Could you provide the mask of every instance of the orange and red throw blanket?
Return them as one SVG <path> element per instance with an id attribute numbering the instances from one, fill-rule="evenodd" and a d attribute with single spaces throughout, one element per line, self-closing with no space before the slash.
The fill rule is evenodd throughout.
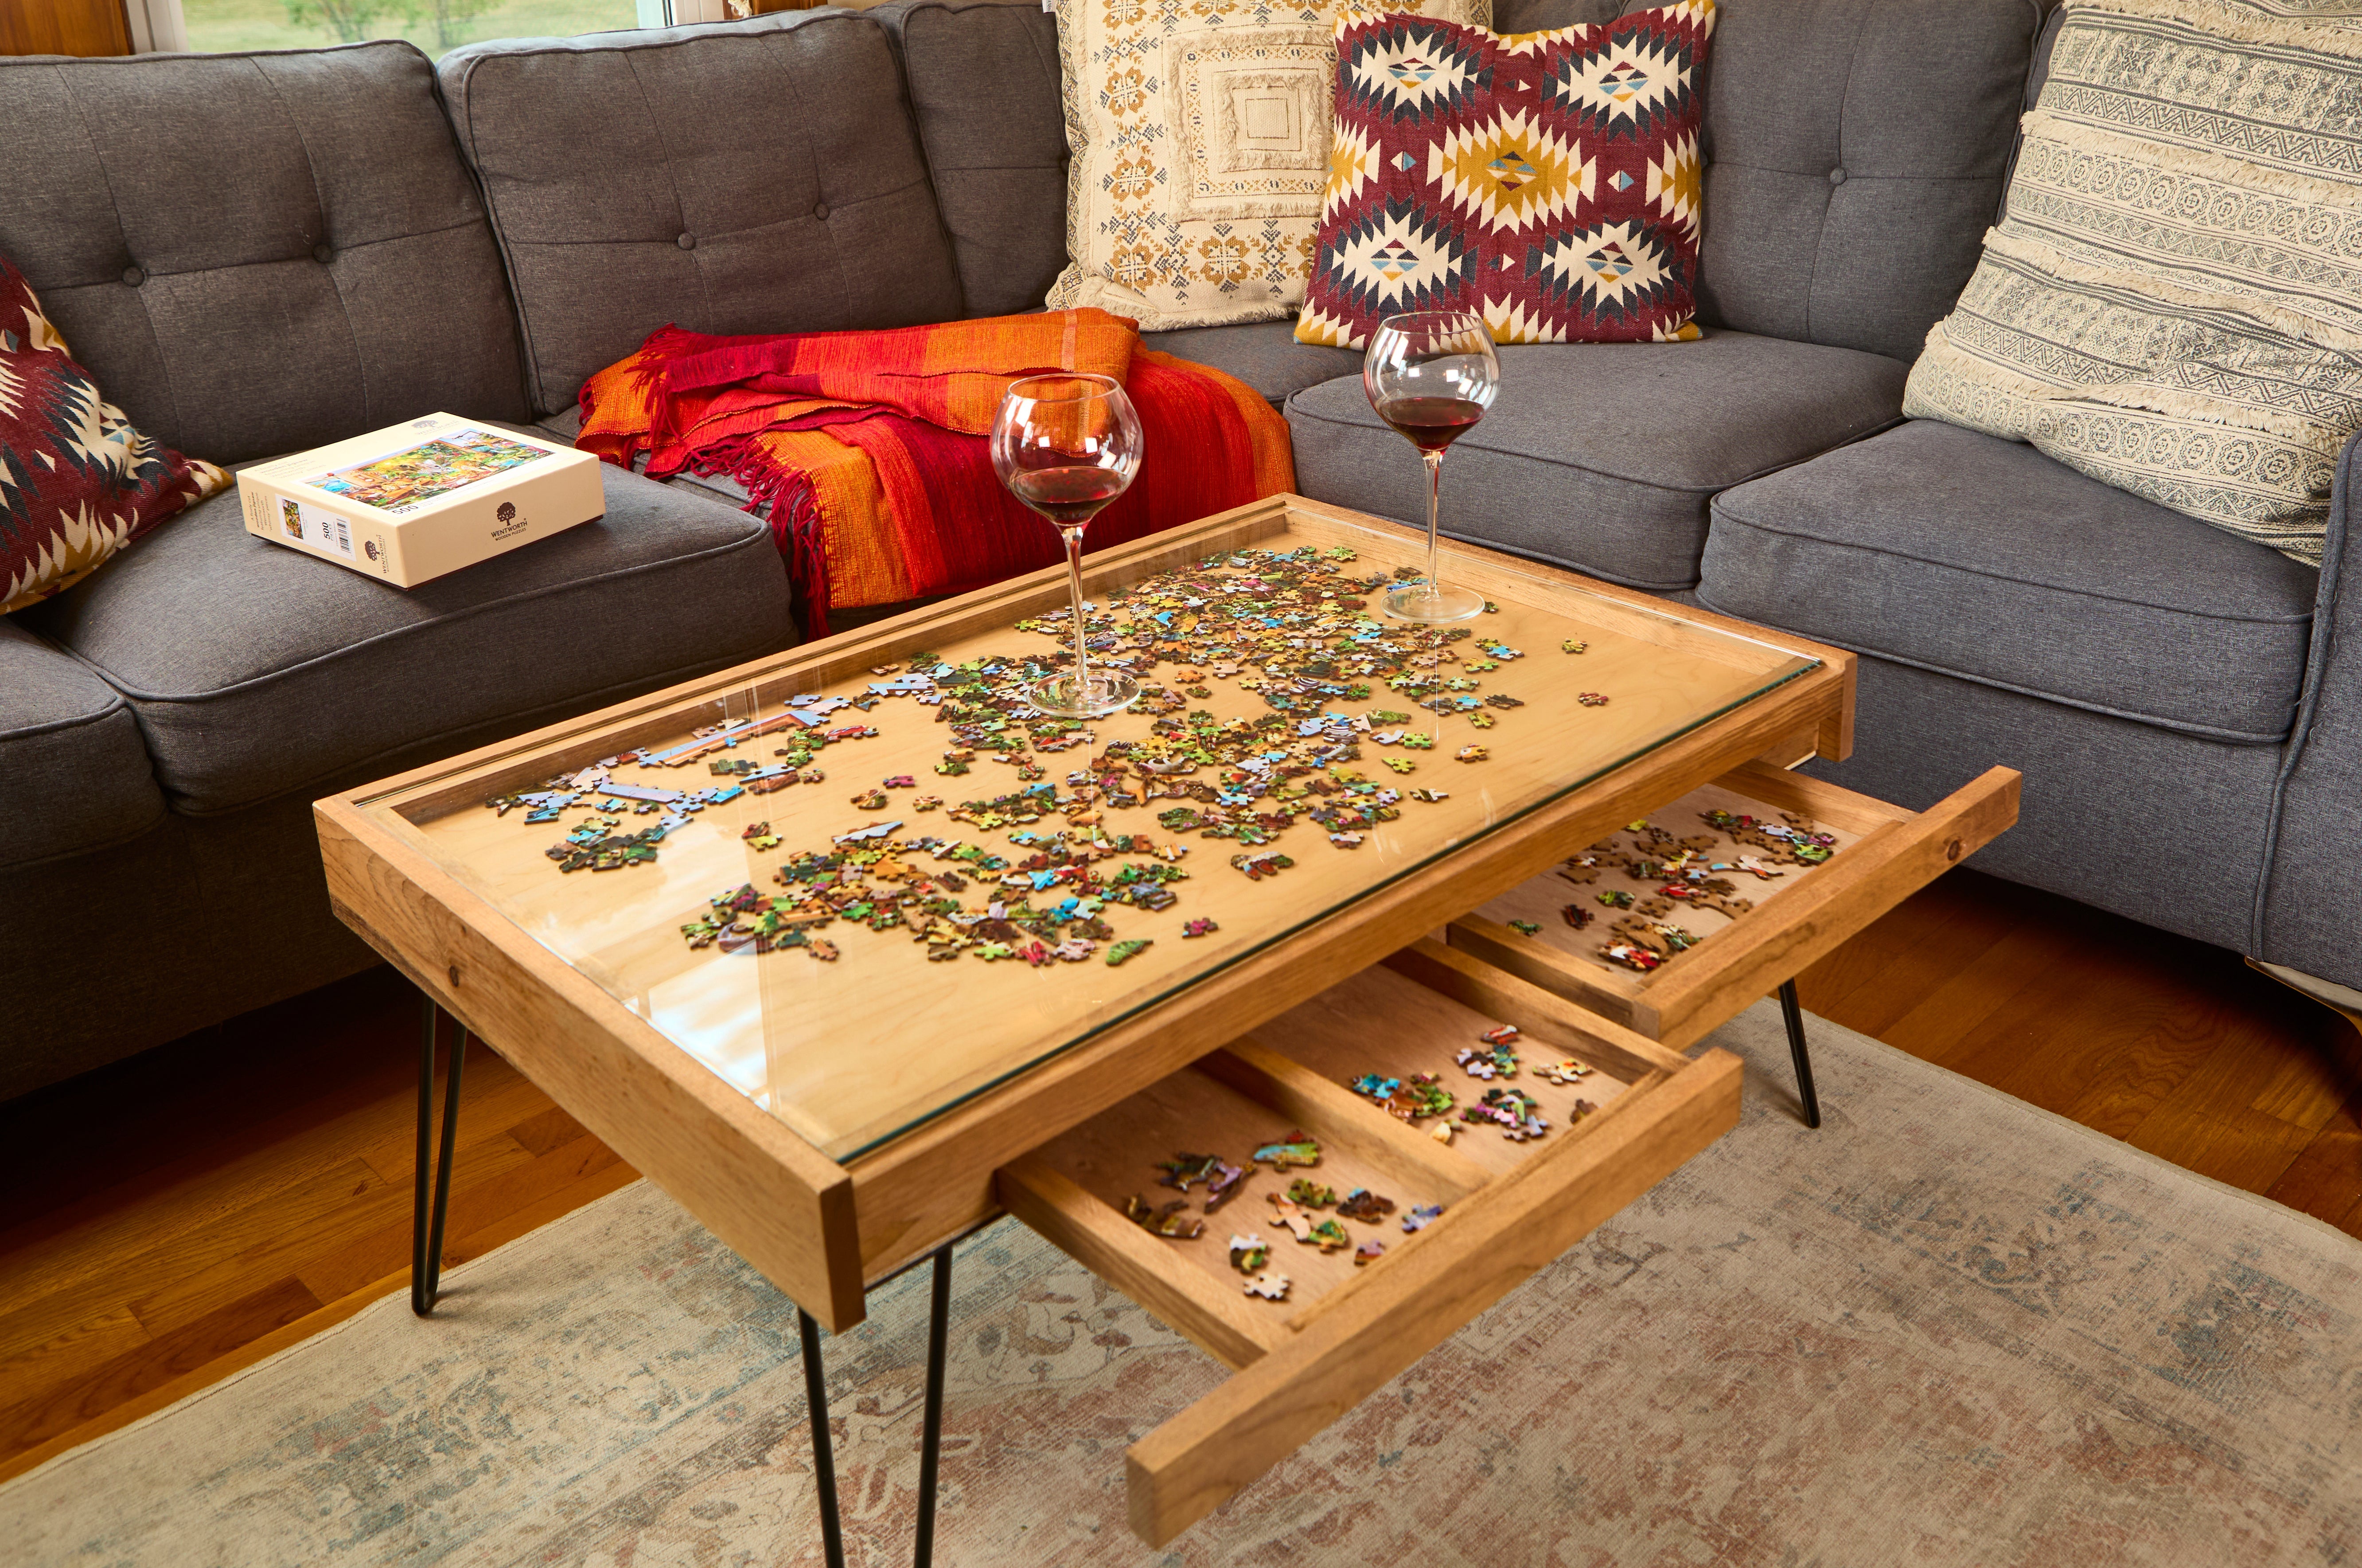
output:
<path id="1" fill-rule="evenodd" d="M 1122 381 L 1143 423 L 1144 459 L 1131 490 L 1090 524 L 1090 547 L 1130 540 L 1294 488 L 1287 425 L 1267 402 L 1232 376 L 1142 348 L 1132 321 L 1087 308 L 872 332 L 712 337 L 668 326 L 583 387 L 578 447 L 628 468 L 645 455 L 649 476 L 729 476 L 750 493 L 749 510 L 767 516 L 821 635 L 828 609 L 882 604 L 973 589 L 1063 558 L 1056 532 L 999 485 L 989 460 L 988 434 L 1006 388 L 1020 376 L 1060 370 L 1107 374 Z"/>

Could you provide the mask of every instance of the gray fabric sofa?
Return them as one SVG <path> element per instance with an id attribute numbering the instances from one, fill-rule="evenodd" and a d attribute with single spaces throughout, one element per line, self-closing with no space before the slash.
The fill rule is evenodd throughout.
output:
<path id="1" fill-rule="evenodd" d="M 2362 658 L 2338 648 L 2340 539 L 2322 573 L 2077 476 L 2025 447 L 1900 417 L 1908 362 L 1967 278 L 2001 197 L 2043 29 L 2035 0 L 1725 0 L 1709 70 L 1701 342 L 1512 348 L 1495 414 L 1454 450 L 1444 494 L 1449 533 L 1841 644 L 1864 654 L 1858 755 L 1828 774 L 1904 804 L 1926 804 L 1995 761 L 2025 770 L 2024 819 L 1979 865 L 2220 944 L 2362 986 L 2362 954 L 2334 848 L 2362 785 Z M 0 61 L 0 135 L 28 152 L 0 193 L 0 237 L 110 394 L 164 440 L 219 461 L 249 461 L 438 408 L 570 435 L 581 381 L 667 323 L 724 334 L 889 326 L 1032 309 L 1065 261 L 1065 160 L 1054 21 L 1032 0 L 892 0 L 737 24 L 469 46 L 434 66 L 403 44 L 257 56 Z M 369 960 L 326 911 L 307 810 L 313 796 L 789 644 L 796 635 L 787 582 L 767 533 L 726 481 L 653 482 L 611 469 L 603 521 L 406 594 L 246 537 L 222 501 L 167 526 L 71 593 L 0 623 L 0 785 L 14 832 L 0 840 L 0 1096 L 7 1096 L 321 982 Z M 1307 493 L 1401 519 L 1418 509 L 1417 460 L 1367 411 L 1354 355 L 1297 345 L 1281 322 L 1156 335 L 1153 346 L 1232 370 L 1287 411 Z M 1611 14 L 1598 0 L 1500 0 L 1498 25 L 1522 30 Z"/>

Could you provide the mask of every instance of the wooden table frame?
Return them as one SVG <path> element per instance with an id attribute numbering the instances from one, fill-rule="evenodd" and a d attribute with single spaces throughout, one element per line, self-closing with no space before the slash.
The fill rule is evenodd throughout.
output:
<path id="1" fill-rule="evenodd" d="M 1697 610 L 1680 616 L 1820 663 L 1807 671 L 1115 1024 L 844 1165 L 822 1154 L 600 987 L 525 933 L 432 859 L 378 823 L 362 802 L 472 764 L 522 756 L 601 724 L 655 723 L 690 690 L 720 690 L 794 670 L 817 679 L 850 679 L 921 625 L 955 630 L 1000 624 L 1064 601 L 1064 567 L 1048 569 L 853 633 L 764 658 L 315 803 L 331 905 L 379 953 L 833 1332 L 862 1320 L 864 1288 L 999 1212 L 993 1173 L 1044 1142 L 1457 918 L 1645 810 L 1758 758 L 1786 766 L 1812 754 L 1840 759 L 1850 752 L 1856 661 L 1849 653 Z M 1093 569 L 1151 558 L 1198 541 L 1245 544 L 1286 527 L 1289 514 L 1368 528 L 1369 518 L 1285 495 L 1093 556 Z M 1464 546 L 1452 562 L 1480 581 L 1488 569 L 1568 586 L 1661 616 L 1668 608 L 1650 595 Z"/>

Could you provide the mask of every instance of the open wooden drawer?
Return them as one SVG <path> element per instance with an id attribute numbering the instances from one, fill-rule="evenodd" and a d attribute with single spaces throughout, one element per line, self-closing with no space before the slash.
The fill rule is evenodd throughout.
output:
<path id="1" fill-rule="evenodd" d="M 2015 822 L 2020 775 L 1997 766 L 1924 812 L 1914 812 L 1799 774 L 1749 763 L 1484 905 L 1449 927 L 1449 944 L 1664 1044 L 1686 1047 L 1807 967 Z M 1820 865 L 1797 865 L 1789 845 L 1758 829 L 1717 828 L 1704 819 L 1714 810 L 1755 818 L 1777 834 L 1802 821 L 1830 853 Z M 1736 898 L 1754 907 L 1733 914 L 1694 901 L 1697 884 L 1657 872 L 1683 840 L 1703 847 L 1703 859 L 1730 867 L 1709 876 L 1707 899 L 1730 910 Z M 1645 972 L 1628 966 L 1650 959 L 1628 952 L 1635 922 L 1672 924 L 1695 944 L 1661 955 Z M 1642 934 L 1664 948 L 1672 944 L 1654 930 Z M 1608 907 L 1600 895 L 1630 900 L 1622 908 Z M 1621 962 L 1604 950 L 1627 947 Z"/>
<path id="2" fill-rule="evenodd" d="M 1737 1122 L 1741 1063 L 1719 1049 L 1692 1060 L 1461 953 L 1424 940 L 1070 1131 L 997 1173 L 1002 1206 L 1237 1371 L 1225 1386 L 1145 1436 L 1128 1455 L 1131 1520 L 1143 1540 L 1160 1546 L 1288 1454 Z M 1275 1220 L 1274 1203 L 1300 1176 L 1343 1198 L 1358 1187 L 1392 1200 L 1391 1214 L 1338 1221 L 1351 1242 L 1334 1252 L 1298 1240 Z M 1457 1106 L 1411 1121 L 1349 1087 L 1367 1074 L 1408 1084 L 1414 1074 L 1434 1074 Z M 1202 1183 L 1180 1192 L 1160 1183 L 1159 1161 L 1210 1152 L 1251 1171 L 1209 1216 Z M 1519 1142 L 1496 1123 L 1463 1119 L 1490 1089 L 1520 1089 L 1535 1100 L 1548 1131 Z M 1254 1295 L 1231 1258 L 1232 1235 L 1261 1237 L 1289 1288 L 1282 1300 Z M 1517 1073 L 1481 1080 L 1454 1058 L 1504 1023 L 1518 1028 Z M 1134 1196 L 1153 1209 L 1180 1199 L 1205 1228 L 1196 1239 L 1168 1239 L 1125 1217 Z M 1307 1170 L 1249 1163 L 1252 1153 L 1300 1129 L 1319 1144 L 1319 1164 Z M 1578 1078 L 1547 1071 L 1571 1056 L 1593 1069 Z M 1384 1254 L 1356 1264 L 1361 1242 L 1382 1242 Z M 1335 1216 L 1326 1206 L 1298 1217 L 1300 1227 Z"/>

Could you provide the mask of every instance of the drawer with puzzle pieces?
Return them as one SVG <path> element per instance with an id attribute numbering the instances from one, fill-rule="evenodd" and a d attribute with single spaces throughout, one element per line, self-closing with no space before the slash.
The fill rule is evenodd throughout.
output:
<path id="1" fill-rule="evenodd" d="M 2009 826 L 2017 812 L 2018 775 L 1996 767 L 1925 812 L 1913 812 L 1777 767 L 1749 763 L 1627 826 L 1450 924 L 1447 944 L 1424 939 L 1093 1117 L 996 1173 L 1000 1205 L 1235 1370 L 1223 1386 L 1146 1435 L 1127 1457 L 1131 1524 L 1159 1546 L 1275 1464 L 1737 1123 L 1741 1063 L 1726 1051 L 1682 1052 Z"/>
<path id="2" fill-rule="evenodd" d="M 1828 953 L 2008 827 L 2016 818 L 2019 776 L 1996 767 L 1924 812 L 1913 812 L 1804 775 L 1749 763 L 1586 847 L 1450 924 L 1448 943 L 1662 1043 L 1685 1047 Z"/>
<path id="3" fill-rule="evenodd" d="M 1147 1434 L 1127 1458 L 1131 1525 L 1151 1544 L 1162 1544 L 1272 1466 L 1737 1123 L 1741 1062 L 1720 1049 L 1690 1059 L 1434 941 L 1421 941 L 1070 1130 L 997 1173 L 1001 1206 L 1235 1371 L 1221 1387 Z"/>

